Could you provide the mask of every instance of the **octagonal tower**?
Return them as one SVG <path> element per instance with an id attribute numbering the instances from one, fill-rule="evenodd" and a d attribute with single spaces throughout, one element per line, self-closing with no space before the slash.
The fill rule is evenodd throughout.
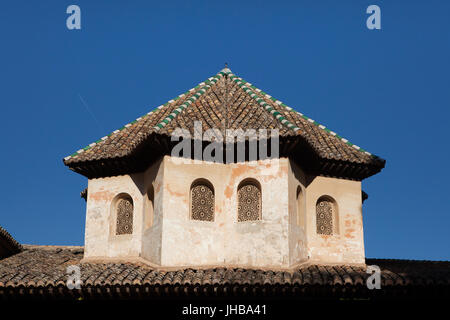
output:
<path id="1" fill-rule="evenodd" d="M 364 264 L 364 253 L 361 180 L 379 172 L 384 166 L 384 160 L 366 151 L 258 89 L 226 68 L 185 93 L 64 159 L 64 163 L 72 170 L 88 178 L 84 261 L 103 260 L 137 261 L 161 268 L 228 266 L 259 268 L 290 268 L 303 263 L 331 263 Z"/>

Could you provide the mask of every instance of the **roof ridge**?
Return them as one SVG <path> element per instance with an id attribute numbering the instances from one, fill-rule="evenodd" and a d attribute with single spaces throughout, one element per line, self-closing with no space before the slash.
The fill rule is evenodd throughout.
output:
<path id="1" fill-rule="evenodd" d="M 155 126 L 153 128 L 158 131 L 164 127 L 172 120 L 182 111 L 188 107 L 193 103 L 201 96 L 208 91 L 209 88 L 211 88 L 210 83 L 215 84 L 219 79 L 222 75 L 221 76 L 220 72 L 213 76 L 209 78 L 205 81 L 201 83 L 197 86 L 197 93 L 194 94 L 182 104 L 159 123 Z M 190 92 L 190 90 L 187 91 Z"/>
<path id="2" fill-rule="evenodd" d="M 21 246 L 25 249 L 38 249 L 49 250 L 64 249 L 73 250 L 84 249 L 84 246 L 74 245 L 49 245 L 29 244 L 24 244 Z"/>
<path id="3" fill-rule="evenodd" d="M 274 117 L 287 127 L 295 132 L 301 129 L 282 116 L 282 114 L 274 109 L 271 105 L 265 102 L 258 94 L 264 95 L 265 98 L 271 100 L 275 103 L 283 107 L 290 112 L 297 113 L 304 119 L 323 130 L 329 134 L 337 138 L 346 144 L 361 152 L 373 157 L 377 158 L 379 157 L 360 147 L 341 136 L 336 133 L 325 126 L 306 116 L 302 113 L 288 106 L 282 102 L 264 92 L 242 78 L 237 76 L 230 71 L 228 72 L 224 72 L 225 69 L 218 73 L 220 73 L 224 75 L 228 75 L 236 83 L 254 100 L 267 111 L 271 113 Z M 256 95 L 259 99 L 255 98 Z M 250 90 L 253 89 L 254 91 Z M 256 91 L 257 93 L 253 92 Z"/>
<path id="4" fill-rule="evenodd" d="M 248 87 L 245 85 L 249 83 L 248 82 L 230 72 L 228 75 L 238 86 L 254 100 L 259 104 L 257 105 L 264 107 L 264 110 L 269 112 L 273 116 L 280 122 L 287 127 L 295 132 L 301 129 L 293 124 L 288 120 L 283 117 L 280 112 L 277 111 L 263 100 L 258 94 L 254 92 Z"/>
<path id="5" fill-rule="evenodd" d="M 9 249 L 14 253 L 20 252 L 23 248 L 21 244 L 4 228 L 0 226 L 0 240 L 2 240 L 6 241 L 7 245 L 9 245 Z"/>
<path id="6" fill-rule="evenodd" d="M 196 86 L 190 89 L 165 103 L 153 109 L 147 113 L 140 117 L 126 124 L 120 128 L 115 130 L 109 134 L 99 139 L 85 147 L 80 149 L 72 154 L 66 157 L 62 160 L 66 161 L 77 156 L 85 151 L 90 149 L 99 143 L 107 139 L 112 135 L 125 129 L 129 127 L 133 124 L 141 120 L 149 115 L 162 109 L 168 105 L 196 90 L 198 92 L 202 91 L 202 94 L 194 93 L 195 98 L 191 97 L 185 102 L 176 109 L 164 119 L 159 123 L 152 128 L 158 131 L 165 126 L 179 114 L 183 110 L 191 104 L 207 91 L 211 86 L 208 84 L 213 83 L 214 85 L 223 74 L 220 72 L 215 75 L 200 83 Z"/>

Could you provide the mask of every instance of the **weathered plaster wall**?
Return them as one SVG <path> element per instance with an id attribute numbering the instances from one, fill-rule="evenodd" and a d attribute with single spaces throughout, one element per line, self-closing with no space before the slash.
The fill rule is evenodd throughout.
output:
<path id="1" fill-rule="evenodd" d="M 288 225 L 288 159 L 260 161 L 258 165 L 240 164 L 230 164 L 180 163 L 169 157 L 164 157 L 164 215 L 161 266 L 194 266 L 223 265 L 265 267 L 271 266 L 284 267 L 289 266 Z M 262 200 L 262 220 L 251 222 L 237 222 L 237 190 L 239 183 L 247 178 L 256 179 L 261 184 Z M 214 186 L 215 198 L 215 218 L 213 222 L 197 221 L 190 219 L 190 186 L 198 178 L 206 179 Z"/>
<path id="2" fill-rule="evenodd" d="M 306 188 L 306 206 L 307 214 L 306 225 L 307 233 L 308 253 L 310 261 L 322 263 L 365 263 L 363 231 L 362 209 L 361 186 L 361 182 L 348 180 L 325 177 L 308 177 L 309 183 Z M 316 204 L 318 199 L 324 195 L 332 197 L 337 202 L 338 229 L 338 234 L 326 235 L 317 234 L 316 229 Z"/>
<path id="3" fill-rule="evenodd" d="M 289 185 L 289 243 L 290 265 L 295 265 L 304 262 L 308 259 L 307 241 L 306 230 L 306 205 L 305 192 L 306 178 L 304 173 L 299 166 L 292 161 L 289 161 L 289 173 L 288 177 Z M 297 195 L 297 191 L 299 187 L 302 189 L 300 196 L 302 199 L 298 202 Z M 301 208 L 297 207 L 301 205 Z M 299 214 L 302 215 L 300 218 Z"/>
<path id="4" fill-rule="evenodd" d="M 162 230 L 163 222 L 163 206 L 164 194 L 165 194 L 163 186 L 164 180 L 164 163 L 162 158 L 145 171 L 143 188 L 144 192 L 143 196 L 144 202 L 143 208 L 142 239 L 142 247 L 141 256 L 150 262 L 159 265 L 161 261 Z M 148 198 L 152 195 L 151 199 Z"/>
<path id="5" fill-rule="evenodd" d="M 228 165 L 189 161 L 164 156 L 143 173 L 89 180 L 86 221 L 85 248 L 85 258 L 142 258 L 151 263 L 165 267 L 204 266 L 232 266 L 274 268 L 286 268 L 308 261 L 320 263 L 364 263 L 361 186 L 361 182 L 333 178 L 308 176 L 294 163 L 286 159 L 260 161 L 256 164 L 242 163 Z M 262 199 L 262 221 L 237 222 L 237 190 L 239 183 L 248 178 L 256 179 L 261 185 Z M 190 188 L 193 182 L 199 178 L 208 180 L 214 186 L 215 200 L 215 218 L 213 222 L 191 220 L 190 215 Z M 338 204 L 338 233 L 330 236 L 316 234 L 316 201 L 323 195 L 331 196 Z M 120 193 L 128 193 L 134 200 L 133 235 L 115 235 L 116 216 L 111 204 Z M 302 191 L 301 218 L 298 210 L 297 191 L 299 185 Z M 153 197 L 148 198 L 149 190 Z"/>
<path id="6" fill-rule="evenodd" d="M 142 195 L 143 177 L 143 173 L 128 175 L 88 180 L 88 194 L 86 214 L 85 249 L 84 258 L 101 257 L 136 257 L 140 255 L 141 249 L 143 210 L 143 199 Z M 132 197 L 134 209 L 133 224 L 133 234 L 129 235 L 115 235 L 115 214 L 111 207 L 114 199 L 121 193 L 127 193 Z"/>

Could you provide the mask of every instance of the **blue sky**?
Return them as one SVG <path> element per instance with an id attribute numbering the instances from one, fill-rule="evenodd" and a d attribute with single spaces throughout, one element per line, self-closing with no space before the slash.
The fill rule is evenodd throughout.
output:
<path id="1" fill-rule="evenodd" d="M 3 205 L 0 215 L 0 222 L 20 243 L 37 244 L 82 245 L 84 240 L 85 203 L 78 194 L 87 184 L 86 178 L 70 171 L 63 165 L 62 158 L 144 114 L 218 72 L 226 61 L 233 72 L 299 111 L 332 129 L 352 142 L 387 160 L 386 168 L 379 174 L 363 181 L 363 189 L 370 195 L 363 208 L 366 257 L 450 260 L 449 152 L 450 80 L 450 29 L 448 23 L 449 1 L 132 1 L 18 1 L 2 2 L 0 13 L 0 84 L 3 138 L 1 155 Z M 365 9 L 373 3 L 381 7 L 381 30 L 367 30 Z M 81 30 L 67 30 L 66 25 L 66 9 L 72 3 L 81 7 Z"/>

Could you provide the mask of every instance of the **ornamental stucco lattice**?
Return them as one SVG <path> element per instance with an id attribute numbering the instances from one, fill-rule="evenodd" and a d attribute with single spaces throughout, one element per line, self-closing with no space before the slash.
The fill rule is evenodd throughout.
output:
<path id="1" fill-rule="evenodd" d="M 120 199 L 117 203 L 117 218 L 116 231 L 116 235 L 132 234 L 133 224 L 133 202 L 129 199 Z"/>
<path id="2" fill-rule="evenodd" d="M 193 220 L 210 221 L 214 221 L 214 192 L 211 187 L 205 184 L 198 184 L 191 188 L 191 216 Z"/>
<path id="3" fill-rule="evenodd" d="M 321 200 L 319 200 L 316 206 L 316 219 L 317 233 L 325 235 L 333 235 L 333 204 L 331 201 L 324 199 Z"/>
<path id="4" fill-rule="evenodd" d="M 261 219 L 261 192 L 259 188 L 255 185 L 251 183 L 247 183 L 238 188 L 238 221 L 252 221 Z"/>

